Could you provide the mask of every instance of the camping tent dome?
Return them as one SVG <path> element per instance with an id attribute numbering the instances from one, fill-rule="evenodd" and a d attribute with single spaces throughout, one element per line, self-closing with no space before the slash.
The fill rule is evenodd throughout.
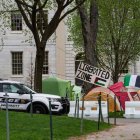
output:
<path id="1" fill-rule="evenodd" d="M 49 77 L 49 78 L 42 80 L 42 92 L 45 93 L 57 95 L 64 97 L 66 97 L 67 92 L 69 94 L 71 93 L 69 93 L 71 90 L 71 83 L 70 81 L 61 79 L 57 77 Z"/>
<path id="2" fill-rule="evenodd" d="M 110 89 L 102 87 L 98 87 L 94 88 L 88 92 L 86 96 L 84 98 L 85 101 L 97 101 L 98 99 L 98 95 L 101 94 L 101 100 L 103 101 L 107 101 L 107 97 L 109 100 L 109 111 L 112 112 L 114 111 L 114 99 L 115 95 Z M 117 97 L 116 100 L 116 110 L 119 111 L 121 110 L 120 103 Z"/>

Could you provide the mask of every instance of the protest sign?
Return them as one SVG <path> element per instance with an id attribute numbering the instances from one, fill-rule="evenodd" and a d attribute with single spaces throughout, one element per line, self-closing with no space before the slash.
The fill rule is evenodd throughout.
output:
<path id="1" fill-rule="evenodd" d="M 88 64 L 84 64 L 86 63 L 81 62 L 78 67 L 76 74 L 76 78 L 77 78 L 86 82 L 87 82 L 100 86 L 107 87 L 110 81 L 111 75 L 112 74 L 108 71 L 101 69 L 98 68 L 90 65 Z"/>

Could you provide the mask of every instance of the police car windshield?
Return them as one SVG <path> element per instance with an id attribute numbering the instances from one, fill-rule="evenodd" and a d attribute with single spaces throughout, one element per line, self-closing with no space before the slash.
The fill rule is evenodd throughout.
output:
<path id="1" fill-rule="evenodd" d="M 30 94 L 29 93 L 35 94 L 36 92 L 35 91 L 31 89 L 27 86 L 23 84 L 21 84 L 23 90 L 27 92 L 26 93 Z"/>

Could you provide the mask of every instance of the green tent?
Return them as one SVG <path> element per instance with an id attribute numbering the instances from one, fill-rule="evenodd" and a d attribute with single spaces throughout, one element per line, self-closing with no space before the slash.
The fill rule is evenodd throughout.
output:
<path id="1" fill-rule="evenodd" d="M 76 96 L 80 97 L 78 98 L 81 99 L 82 95 L 81 94 L 81 90 L 82 90 L 80 86 L 78 86 L 74 85 L 73 90 L 73 96 L 72 100 L 76 100 Z"/>
<path id="2" fill-rule="evenodd" d="M 68 96 L 69 97 L 72 93 L 71 94 L 73 86 L 71 86 L 71 82 L 66 80 L 61 79 L 56 77 L 49 77 L 49 78 L 42 80 L 42 92 L 45 93 L 56 95 L 58 95 L 64 97 Z"/>

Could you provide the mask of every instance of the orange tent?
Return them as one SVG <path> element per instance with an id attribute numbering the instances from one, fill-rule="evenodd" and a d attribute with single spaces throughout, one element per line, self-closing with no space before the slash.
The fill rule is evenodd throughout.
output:
<path id="1" fill-rule="evenodd" d="M 114 91 L 113 93 L 110 89 L 102 87 L 96 87 L 98 88 L 93 88 L 93 89 L 89 91 L 87 95 L 85 95 L 84 100 L 87 101 L 97 101 L 98 100 L 98 96 L 101 92 L 101 100 L 103 101 L 107 101 L 107 96 L 108 94 L 109 104 L 109 111 L 112 112 L 114 111 L 114 95 L 115 97 Z M 119 111 L 121 110 L 120 103 L 117 97 L 116 100 L 116 110 Z"/>

